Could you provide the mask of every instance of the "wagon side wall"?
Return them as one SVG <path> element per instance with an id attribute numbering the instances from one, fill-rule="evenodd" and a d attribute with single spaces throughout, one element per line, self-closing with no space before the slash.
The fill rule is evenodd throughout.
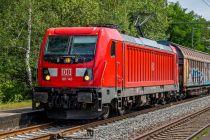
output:
<path id="1" fill-rule="evenodd" d="M 210 63 L 204 62 L 198 60 L 194 60 L 185 58 L 184 61 L 184 87 L 192 87 L 206 85 L 210 85 Z"/>

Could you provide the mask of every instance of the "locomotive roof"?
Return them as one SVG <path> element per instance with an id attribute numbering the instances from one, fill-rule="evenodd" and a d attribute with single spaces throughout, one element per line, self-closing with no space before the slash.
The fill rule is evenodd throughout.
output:
<path id="1" fill-rule="evenodd" d="M 156 48 L 167 51 L 172 52 L 173 52 L 173 51 L 170 46 L 165 45 L 161 44 L 156 41 L 140 37 L 138 38 L 123 34 L 121 34 L 122 38 L 122 40 L 128 42 L 136 44 L 143 45 L 149 47 Z"/>
<path id="2" fill-rule="evenodd" d="M 117 32 L 119 33 L 117 29 L 110 28 L 104 27 L 59 27 L 55 28 L 51 28 L 47 30 L 50 32 L 52 32 L 58 34 L 73 34 L 71 33 L 78 34 L 83 34 L 98 33 L 100 29 L 106 29 L 110 35 L 112 35 Z M 162 50 L 168 51 L 169 52 L 173 52 L 172 48 L 169 46 L 162 44 L 161 44 L 156 41 L 140 37 L 138 38 L 131 36 L 123 34 L 120 34 L 120 36 L 117 37 L 119 37 L 121 36 L 122 40 L 130 43 L 142 45 L 148 47 L 156 48 Z M 117 36 L 112 36 L 116 39 Z M 111 34 L 110 31 L 113 31 Z"/>

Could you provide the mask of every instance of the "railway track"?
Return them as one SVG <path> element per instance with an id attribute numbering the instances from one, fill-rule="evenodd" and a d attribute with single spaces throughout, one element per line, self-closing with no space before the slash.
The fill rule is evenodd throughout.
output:
<path id="1" fill-rule="evenodd" d="M 159 127 L 155 129 L 141 135 L 132 137 L 131 139 L 134 140 L 189 140 L 191 139 L 200 132 L 204 129 L 210 125 L 210 107 L 208 107 L 204 109 L 189 115 L 183 117 L 173 121 L 169 123 Z"/>
<path id="2" fill-rule="evenodd" d="M 54 121 L 56 122 L 53 122 L 37 125 L 32 126 L 15 130 L 4 132 L 0 132 L 0 140 L 4 140 L 2 139 L 9 140 L 16 140 L 31 139 L 44 135 L 49 134 L 47 133 L 53 134 L 59 132 L 61 130 L 66 128 L 67 127 L 73 127 L 77 125 L 78 125 L 82 124 L 79 122 L 63 121 L 65 122 L 58 121 Z M 83 124 L 88 122 L 82 122 Z"/>
<path id="3" fill-rule="evenodd" d="M 0 132 L 0 139 L 11 138 L 15 137 L 16 136 L 25 134 L 33 132 L 38 132 L 39 130 L 43 130 L 50 127 L 53 123 L 47 123 L 45 124 L 37 125 L 33 126 L 20 129 L 6 132 Z"/>
<path id="4" fill-rule="evenodd" d="M 70 136 L 75 132 L 81 131 L 82 130 L 86 130 L 91 134 L 92 129 L 98 126 L 103 125 L 125 119 L 130 117 L 134 117 L 138 115 L 144 114 L 150 112 L 160 109 L 166 108 L 171 106 L 174 105 L 180 104 L 182 103 L 191 101 L 195 99 L 201 98 L 203 97 L 193 97 L 195 98 L 191 98 L 184 100 L 176 102 L 175 102 L 161 106 L 158 106 L 146 109 L 140 111 L 136 111 L 122 116 L 115 116 L 105 120 L 93 120 L 88 122 L 86 121 L 79 123 L 65 124 L 59 125 L 59 123 L 51 123 L 40 125 L 29 127 L 12 131 L 0 133 L 0 139 L 21 139 L 38 140 L 42 139 L 43 140 L 53 139 L 64 138 L 72 138 L 68 136 Z"/>

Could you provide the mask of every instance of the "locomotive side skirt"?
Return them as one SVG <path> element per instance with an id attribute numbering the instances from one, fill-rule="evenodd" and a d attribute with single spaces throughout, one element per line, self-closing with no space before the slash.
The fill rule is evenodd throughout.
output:
<path id="1" fill-rule="evenodd" d="M 138 96 L 152 94 L 156 93 L 173 92 L 175 93 L 178 92 L 179 87 L 175 85 L 164 85 L 160 86 L 152 86 L 144 87 L 128 88 L 124 89 L 121 93 L 122 94 L 117 93 L 115 89 L 116 88 L 103 88 L 101 89 L 102 95 L 102 102 L 103 104 L 108 103 L 109 103 L 114 99 L 118 97 L 125 97 Z"/>

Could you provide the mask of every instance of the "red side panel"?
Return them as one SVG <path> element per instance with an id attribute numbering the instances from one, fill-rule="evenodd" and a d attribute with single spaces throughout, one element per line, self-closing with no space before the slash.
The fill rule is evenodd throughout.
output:
<path id="1" fill-rule="evenodd" d="M 145 47 L 126 44 L 125 49 L 125 87 L 149 86 L 175 84 L 177 83 L 177 74 L 176 69 L 177 71 L 176 58 L 176 54 L 159 50 L 151 48 L 147 48 Z"/>

